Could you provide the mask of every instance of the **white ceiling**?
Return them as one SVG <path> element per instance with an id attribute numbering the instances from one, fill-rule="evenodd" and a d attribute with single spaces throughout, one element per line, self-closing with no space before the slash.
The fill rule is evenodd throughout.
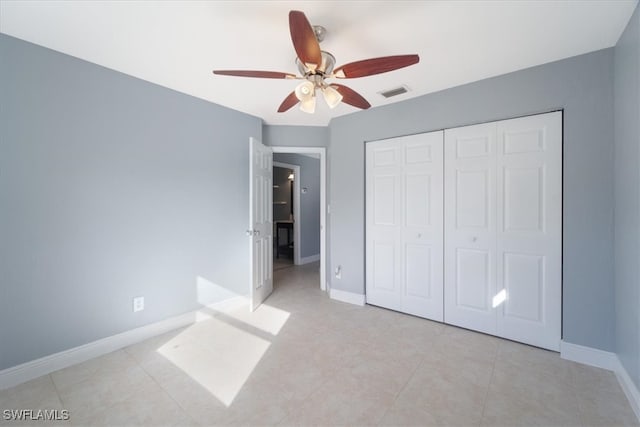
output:
<path id="1" fill-rule="evenodd" d="M 340 81 L 360 93 L 375 107 L 493 76 L 613 46 L 617 41 L 637 4 L 637 0 L 503 1 L 165 1 L 17 1 L 1 0 L 0 5 L 0 31 L 4 33 L 200 98 L 260 117 L 268 124 L 306 125 L 326 125 L 330 118 L 359 111 L 343 103 L 332 111 L 319 99 L 316 114 L 310 115 L 293 108 L 284 114 L 275 112 L 279 105 L 299 82 L 292 80 L 255 79 L 212 75 L 212 69 L 240 69 L 297 72 L 288 26 L 288 13 L 290 9 L 302 10 L 312 24 L 325 26 L 328 33 L 321 47 L 335 55 L 337 65 L 373 57 L 418 53 L 421 59 L 420 64 L 381 75 Z M 387 100 L 377 93 L 404 84 L 411 92 Z"/>

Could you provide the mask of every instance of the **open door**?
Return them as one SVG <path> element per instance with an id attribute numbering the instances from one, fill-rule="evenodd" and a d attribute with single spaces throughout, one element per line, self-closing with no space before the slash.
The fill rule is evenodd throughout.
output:
<path id="1" fill-rule="evenodd" d="M 252 312 L 270 295 L 273 289 L 272 266 L 273 258 L 272 191 L 272 166 L 273 158 L 272 149 L 263 145 L 256 138 L 250 138 L 250 219 L 250 229 L 246 231 L 250 238 L 250 263 L 251 267 L 250 280 L 250 307 Z"/>

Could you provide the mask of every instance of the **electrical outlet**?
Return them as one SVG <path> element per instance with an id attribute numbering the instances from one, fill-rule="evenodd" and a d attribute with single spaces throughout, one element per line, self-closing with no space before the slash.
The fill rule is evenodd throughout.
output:
<path id="1" fill-rule="evenodd" d="M 133 300 L 133 312 L 136 312 L 144 310 L 144 297 L 140 296 L 141 297 L 134 297 Z"/>
<path id="2" fill-rule="evenodd" d="M 335 275 L 336 279 L 341 279 L 342 273 L 342 266 L 338 266 L 335 270 Z"/>

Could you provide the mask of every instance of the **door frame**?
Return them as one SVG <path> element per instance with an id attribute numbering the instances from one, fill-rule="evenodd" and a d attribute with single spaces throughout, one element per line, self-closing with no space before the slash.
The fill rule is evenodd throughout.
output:
<path id="1" fill-rule="evenodd" d="M 316 154 L 320 156 L 320 287 L 325 292 L 328 288 L 326 280 L 326 215 L 327 209 L 326 186 L 326 147 L 311 147 L 279 146 L 275 145 L 271 147 L 274 154 L 279 153 L 306 154 Z M 294 204 L 296 198 L 294 196 Z"/>
<path id="2" fill-rule="evenodd" d="M 287 163 L 273 161 L 272 166 L 294 170 L 293 190 L 294 194 L 293 201 L 293 215 L 294 219 L 293 228 L 294 256 L 294 265 L 300 265 L 300 248 L 301 244 L 300 223 L 299 219 L 300 213 L 300 173 L 301 169 L 300 166 Z M 279 245 L 279 242 L 276 242 L 276 249 Z M 277 234 L 274 234 L 274 239 L 275 237 Z"/>

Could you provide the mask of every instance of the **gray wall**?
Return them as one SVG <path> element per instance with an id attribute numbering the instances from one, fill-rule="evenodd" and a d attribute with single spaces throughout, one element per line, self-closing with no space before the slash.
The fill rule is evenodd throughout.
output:
<path id="1" fill-rule="evenodd" d="M 263 144 L 271 146 L 306 147 L 328 147 L 329 131 L 328 127 L 308 126 L 290 126 L 266 125 L 263 126 Z"/>
<path id="2" fill-rule="evenodd" d="M 614 242 L 615 266 L 616 351 L 623 365 L 636 385 L 640 388 L 640 219 L 640 21 L 640 8 L 637 7 L 628 25 L 615 48 L 614 74 L 615 154 L 615 238 Z"/>
<path id="3" fill-rule="evenodd" d="M 248 149 L 250 136 L 261 137 L 261 120 L 0 34 L 0 304 L 0 369 L 8 367 L 198 308 L 199 302 L 207 303 L 234 293 L 248 293 L 248 244 L 244 234 L 248 224 Z M 146 310 L 133 314 L 132 296 L 145 295 Z M 203 279 L 197 292 L 198 276 Z"/>
<path id="4" fill-rule="evenodd" d="M 330 269 L 342 265 L 342 280 L 329 275 L 333 288 L 360 294 L 364 293 L 364 210 L 364 142 L 373 140 L 519 116 L 564 108 L 563 332 L 563 339 L 570 342 L 610 351 L 614 350 L 613 255 L 613 49 L 608 49 L 512 73 L 385 106 L 333 119 L 330 124 L 329 167 L 331 213 L 329 217 L 330 246 Z"/>
<path id="5" fill-rule="evenodd" d="M 300 202 L 300 219 L 299 217 L 301 239 L 300 254 L 302 258 L 318 255 L 320 254 L 320 160 L 311 157 L 298 154 L 284 153 L 274 153 L 274 161 L 300 166 L 300 188 L 307 188 L 307 192 L 303 194 L 299 194 Z"/>

